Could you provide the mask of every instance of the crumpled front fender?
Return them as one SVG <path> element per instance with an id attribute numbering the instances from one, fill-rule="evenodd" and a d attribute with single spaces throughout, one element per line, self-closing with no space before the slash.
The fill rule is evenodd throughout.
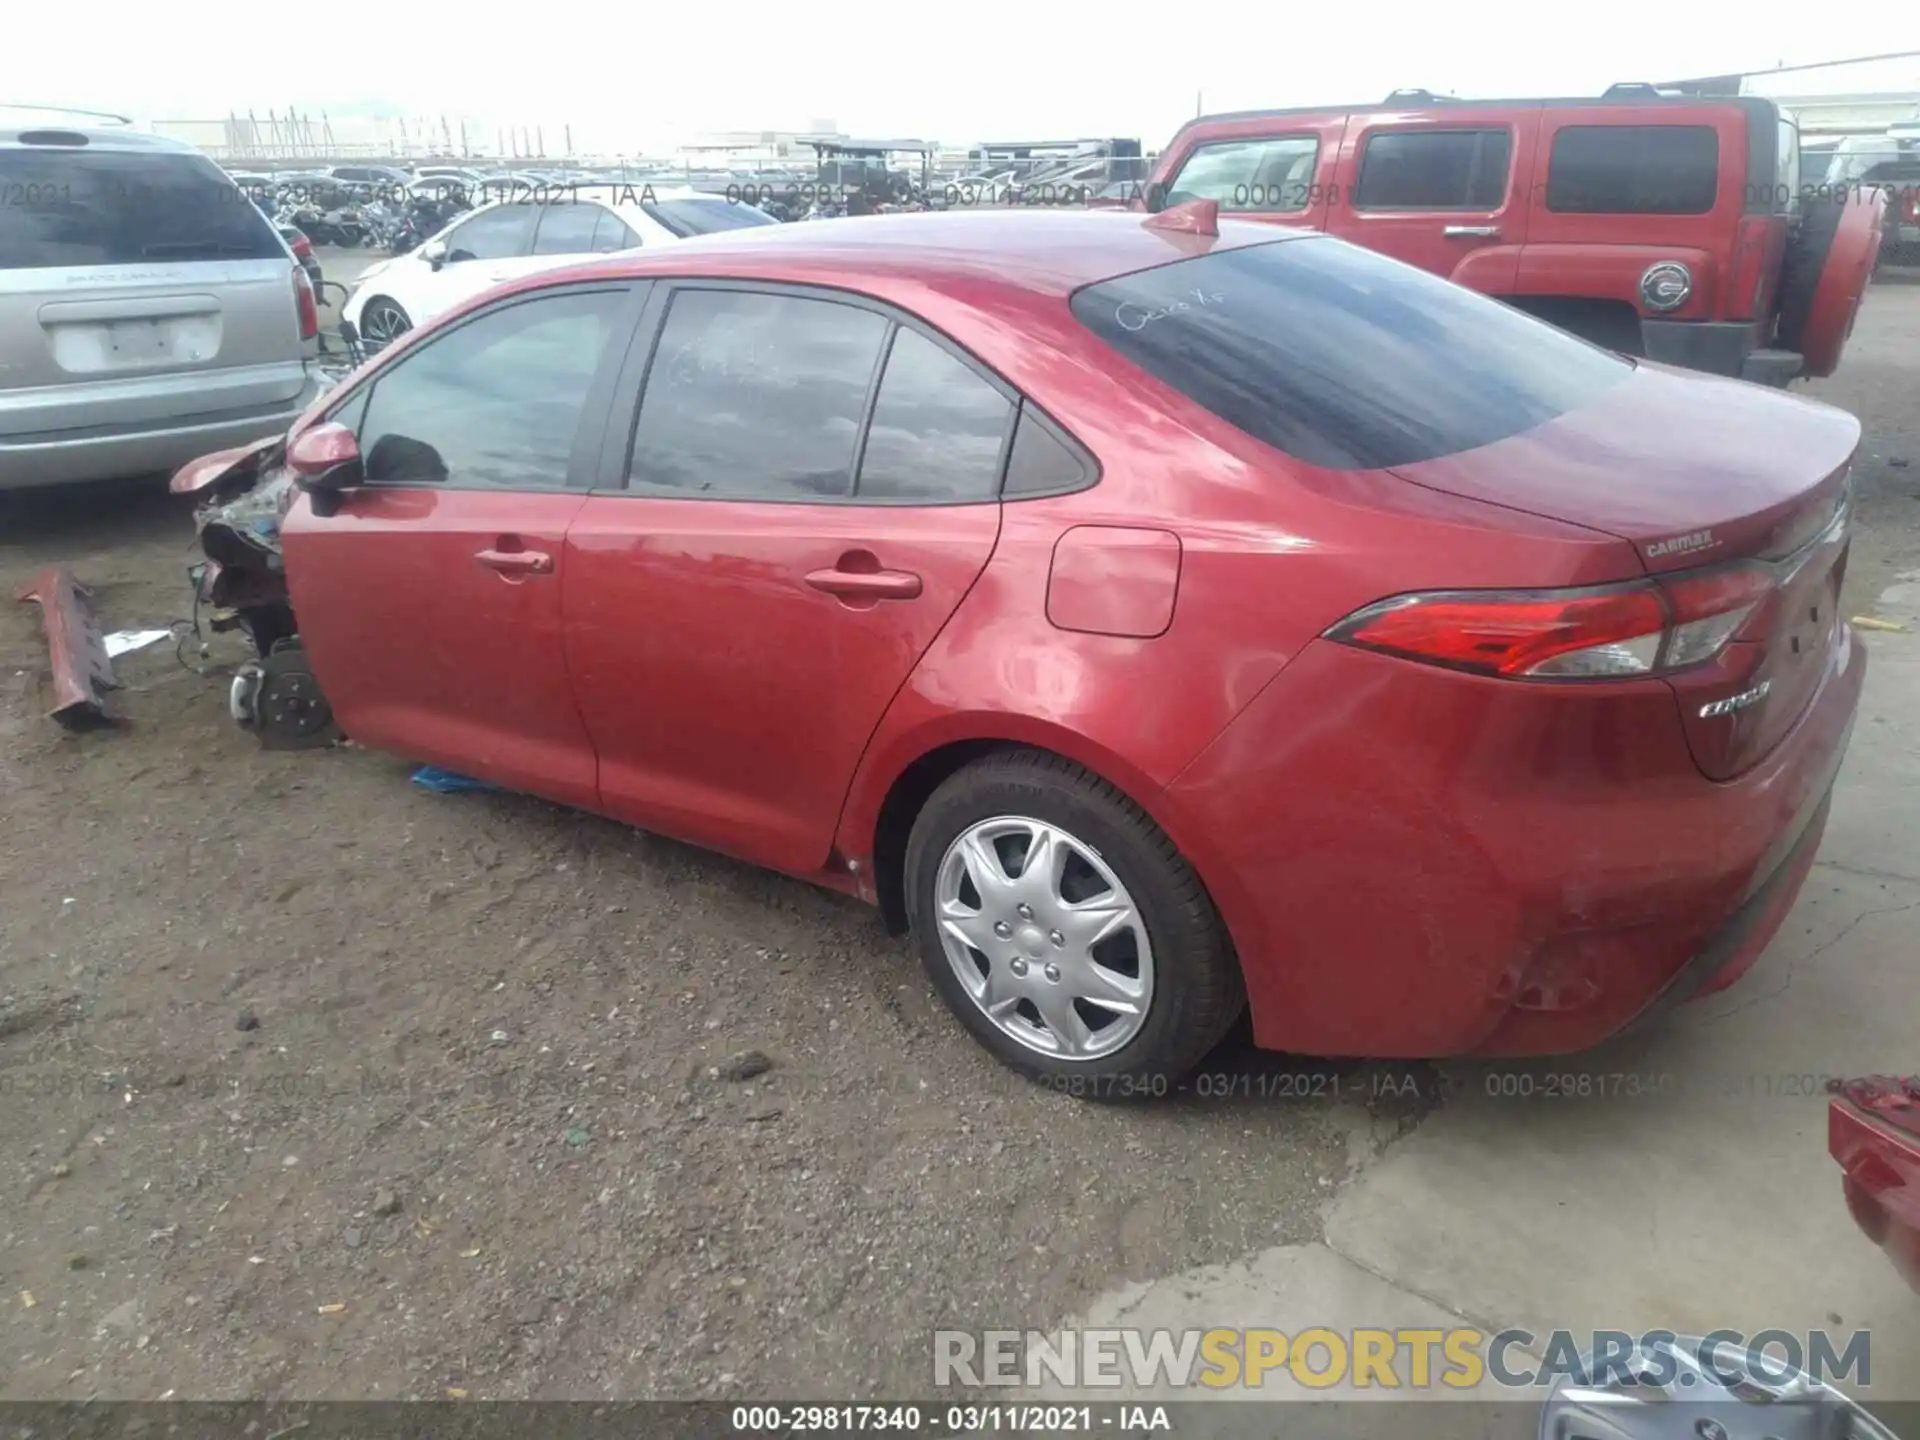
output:
<path id="1" fill-rule="evenodd" d="M 200 495 L 224 479 L 252 479 L 258 474 L 268 452 L 284 443 L 284 435 L 273 435 L 244 446 L 213 452 L 191 461 L 176 471 L 169 484 L 170 493 L 181 495 Z"/>

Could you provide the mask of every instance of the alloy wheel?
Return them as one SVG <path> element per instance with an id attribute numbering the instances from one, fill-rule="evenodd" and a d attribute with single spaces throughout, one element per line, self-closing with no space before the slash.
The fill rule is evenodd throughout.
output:
<path id="1" fill-rule="evenodd" d="M 360 330 L 363 341 L 371 348 L 382 347 L 397 339 L 412 328 L 410 319 L 397 305 L 385 300 L 377 300 L 363 312 Z"/>

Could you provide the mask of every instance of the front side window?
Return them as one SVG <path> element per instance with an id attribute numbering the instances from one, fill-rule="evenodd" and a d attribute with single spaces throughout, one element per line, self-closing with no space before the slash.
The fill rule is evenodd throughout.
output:
<path id="1" fill-rule="evenodd" d="M 1314 171 L 1318 156 L 1318 137 L 1309 134 L 1226 141 L 1199 146 L 1190 154 L 1168 188 L 1167 203 L 1177 204 L 1198 199 L 1215 199 L 1223 211 L 1291 213 L 1305 210 L 1310 204 Z"/>
<path id="2" fill-rule="evenodd" d="M 896 329 L 866 438 L 855 494 L 861 499 L 950 503 L 993 499 L 999 489 L 1001 457 L 1014 403 L 960 359 L 914 330 Z"/>
<path id="3" fill-rule="evenodd" d="M 1353 203 L 1358 210 L 1495 210 L 1503 203 L 1507 190 L 1512 147 L 1510 132 L 1504 129 L 1379 131 L 1367 136 Z"/>
<path id="4" fill-rule="evenodd" d="M 536 210 L 535 206 L 508 202 L 500 204 L 477 214 L 454 229 L 448 236 L 448 260 L 458 262 L 474 260 L 487 261 L 515 258 L 528 253 Z"/>
<path id="5" fill-rule="evenodd" d="M 1462 452 L 1532 429 L 1588 402 L 1631 374 L 1632 364 L 1496 301 L 1369 250 L 1323 236 L 1229 249 L 1097 283 L 1075 293 L 1070 306 L 1082 323 L 1124 357 L 1242 431 L 1288 455 L 1331 470 L 1380 469 Z"/>
<path id="6" fill-rule="evenodd" d="M 1719 152 L 1717 132 L 1710 126 L 1649 125 L 1641 126 L 1567 126 L 1554 133 L 1546 192 L 1546 208 L 1557 213 L 1594 214 L 1705 214 L 1714 208 L 1718 186 Z M 1755 177 L 1755 184 L 1769 184 L 1765 177 Z"/>
<path id="7" fill-rule="evenodd" d="M 357 407 L 359 446 L 368 483 L 402 485 L 436 484 L 513 489 L 564 487 L 588 392 L 625 301 L 624 291 L 585 291 L 543 296 L 486 313 L 431 340 L 377 374 L 365 402 L 352 396 L 336 417 L 349 424 Z"/>
<path id="8" fill-rule="evenodd" d="M 868 394 L 890 322 L 873 311 L 832 301 L 758 292 L 692 289 L 674 295 L 648 372 L 631 451 L 628 486 L 637 491 L 709 498 L 815 500 L 848 496 Z"/>

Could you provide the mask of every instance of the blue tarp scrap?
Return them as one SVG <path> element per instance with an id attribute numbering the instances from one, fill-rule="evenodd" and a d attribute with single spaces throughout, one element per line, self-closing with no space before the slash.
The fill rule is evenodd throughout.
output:
<path id="1" fill-rule="evenodd" d="M 490 783 L 431 766 L 421 766 L 411 777 L 413 783 L 437 793 L 452 793 L 472 791 L 494 791 L 501 788 Z"/>

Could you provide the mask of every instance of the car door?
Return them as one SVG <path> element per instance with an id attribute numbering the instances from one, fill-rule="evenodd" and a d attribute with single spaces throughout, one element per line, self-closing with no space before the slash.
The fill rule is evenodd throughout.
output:
<path id="1" fill-rule="evenodd" d="M 585 500 L 612 387 L 644 286 L 564 286 L 512 298 L 464 319 L 379 368 L 329 412 L 358 435 L 366 483 L 345 493 L 337 513 L 318 517 L 303 499 L 282 527 L 288 581 L 304 645 L 340 725 L 358 741 L 574 805 L 591 806 L 597 798 L 596 763 L 569 684 L 560 629 L 566 530 Z"/>
<path id="2" fill-rule="evenodd" d="M 1433 109 L 1360 113 L 1350 118 L 1342 145 L 1338 191 L 1342 202 L 1332 207 L 1328 227 L 1331 233 L 1486 293 L 1510 292 L 1525 241 L 1534 139 L 1539 123 L 1539 109 L 1506 107 L 1494 110 L 1450 104 Z"/>
<path id="3" fill-rule="evenodd" d="M 657 339 L 642 338 L 618 394 L 597 488 L 568 529 L 565 587 L 567 660 L 582 716 L 600 757 L 602 808 L 631 822 L 798 874 L 826 864 L 837 819 L 854 768 L 888 704 L 986 565 L 999 535 L 998 489 L 1017 396 L 940 338 L 840 292 L 690 282 L 656 295 Z"/>
<path id="4" fill-rule="evenodd" d="M 527 200 L 507 200 L 479 209 L 444 234 L 445 254 L 438 268 L 419 278 L 418 288 L 423 312 L 412 315 L 418 324 L 453 308 L 510 276 L 504 267 L 529 255 L 537 208 Z"/>

